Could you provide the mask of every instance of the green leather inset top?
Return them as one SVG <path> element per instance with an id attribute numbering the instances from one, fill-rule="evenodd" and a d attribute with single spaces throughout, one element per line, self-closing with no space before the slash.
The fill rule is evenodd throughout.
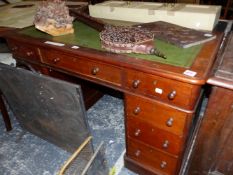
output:
<path id="1" fill-rule="evenodd" d="M 74 30 L 75 30 L 74 34 L 70 34 L 61 36 L 57 36 L 55 37 L 40 31 L 35 28 L 34 26 L 23 29 L 20 33 L 33 37 L 46 39 L 52 41 L 68 44 L 73 45 L 81 46 L 95 49 L 99 50 L 103 50 L 101 47 L 99 36 L 99 32 L 83 23 L 75 21 L 73 24 L 74 24 Z M 199 45 L 188 48 L 180 48 L 176 46 L 169 44 L 159 40 L 155 40 L 155 44 L 156 48 L 166 55 L 167 59 L 164 59 L 153 55 L 135 54 L 126 54 L 129 55 L 129 56 L 148 60 L 176 66 L 185 67 L 190 67 L 192 64 L 197 55 L 200 51 L 203 45 Z"/>

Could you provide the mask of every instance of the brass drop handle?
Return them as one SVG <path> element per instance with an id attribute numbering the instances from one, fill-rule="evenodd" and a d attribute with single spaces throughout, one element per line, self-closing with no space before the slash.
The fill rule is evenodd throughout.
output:
<path id="1" fill-rule="evenodd" d="M 134 80 L 132 84 L 132 86 L 134 89 L 138 88 L 140 84 L 140 80 Z"/>
<path id="2" fill-rule="evenodd" d="M 174 120 L 172 117 L 168 119 L 166 123 L 166 124 L 168 127 L 172 127 Z"/>
<path id="3" fill-rule="evenodd" d="M 60 60 L 60 58 L 54 58 L 53 61 L 55 64 L 59 62 Z"/>
<path id="4" fill-rule="evenodd" d="M 141 153 L 141 151 L 140 150 L 136 150 L 135 155 L 135 156 L 139 157 Z"/>
<path id="5" fill-rule="evenodd" d="M 164 148 L 168 148 L 169 144 L 169 141 L 167 140 L 165 140 L 162 146 Z"/>
<path id="6" fill-rule="evenodd" d="M 12 51 L 15 51 L 19 49 L 17 48 L 19 47 L 15 46 L 13 48 L 12 46 Z"/>
<path id="7" fill-rule="evenodd" d="M 167 164 L 167 162 L 166 161 L 162 161 L 160 165 L 160 166 L 162 169 L 166 168 Z"/>
<path id="8" fill-rule="evenodd" d="M 139 136 L 141 132 L 141 130 L 139 129 L 137 129 L 134 134 L 135 136 Z"/>
<path id="9" fill-rule="evenodd" d="M 176 92 L 174 89 L 173 91 L 171 91 L 168 95 L 168 99 L 170 100 L 174 100 L 174 98 L 175 98 L 177 93 Z"/>
<path id="10" fill-rule="evenodd" d="M 99 68 L 98 67 L 94 67 L 91 72 L 93 76 L 94 75 L 95 75 L 99 72 Z"/>
<path id="11" fill-rule="evenodd" d="M 136 107 L 133 111 L 134 114 L 137 115 L 141 112 L 141 111 L 140 107 Z"/>
<path id="12" fill-rule="evenodd" d="M 30 56 L 34 54 L 33 53 L 32 51 L 28 51 L 26 54 L 28 55 L 26 56 Z"/>

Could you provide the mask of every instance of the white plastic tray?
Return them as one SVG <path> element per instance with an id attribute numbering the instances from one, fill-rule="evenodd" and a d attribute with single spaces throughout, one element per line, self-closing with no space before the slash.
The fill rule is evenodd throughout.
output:
<path id="1" fill-rule="evenodd" d="M 131 2 L 123 1 L 105 1 L 105 2 L 93 5 L 89 5 L 89 10 L 92 17 L 108 19 L 127 21 L 143 23 L 150 22 L 159 21 L 163 21 L 171 23 L 190 28 L 211 31 L 218 21 L 220 14 L 221 6 L 204 5 L 182 4 L 178 3 L 172 6 L 171 4 L 166 6 L 162 3 L 145 2 L 129 1 Z"/>

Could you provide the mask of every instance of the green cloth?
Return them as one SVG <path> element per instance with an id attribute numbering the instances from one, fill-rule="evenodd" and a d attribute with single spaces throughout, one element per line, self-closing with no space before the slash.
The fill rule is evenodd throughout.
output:
<path id="1" fill-rule="evenodd" d="M 99 36 L 99 32 L 92 28 L 80 22 L 75 21 L 74 24 L 74 30 L 75 30 L 74 34 L 70 34 L 61 36 L 57 36 L 55 37 L 45 33 L 38 30 L 33 26 L 33 27 L 26 28 L 21 31 L 22 34 L 28 35 L 32 37 L 46 39 L 52 41 L 69 44 L 72 45 L 76 45 L 95 49 L 99 50 L 103 50 L 101 47 Z M 182 67 L 190 67 L 203 45 L 199 45 L 188 48 L 180 48 L 170 44 L 164 42 L 159 40 L 155 40 L 155 45 L 157 49 L 166 55 L 167 59 L 164 59 L 153 55 L 135 54 L 126 54 L 129 56 L 148 60 Z"/>

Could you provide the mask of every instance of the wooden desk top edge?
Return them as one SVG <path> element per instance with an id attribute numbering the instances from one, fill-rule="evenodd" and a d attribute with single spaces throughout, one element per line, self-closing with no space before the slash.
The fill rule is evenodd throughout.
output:
<path id="1" fill-rule="evenodd" d="M 233 66 L 233 64 L 231 64 L 230 63 L 231 67 L 229 67 L 228 68 L 229 64 L 233 59 L 232 55 L 230 57 L 229 53 L 225 55 L 225 52 L 230 51 L 231 51 L 232 54 L 232 45 L 231 44 L 233 40 L 233 33 L 231 32 L 227 38 L 225 43 L 223 44 L 227 46 L 225 47 L 224 47 L 218 56 L 217 60 L 215 62 L 214 67 L 212 70 L 211 75 L 207 81 L 207 83 L 212 85 L 228 89 L 233 90 L 233 81 L 232 77 L 233 77 L 232 71 L 230 73 L 229 70 L 232 70 Z M 226 66 L 228 66 L 227 70 L 225 70 Z M 227 63 L 224 64 L 225 60 Z"/>
<path id="2" fill-rule="evenodd" d="M 223 33 L 218 33 L 216 39 L 210 41 L 205 44 L 195 60 L 191 67 L 187 68 L 163 64 L 161 63 L 140 59 L 135 58 L 107 52 L 100 51 L 93 49 L 81 47 L 79 49 L 75 50 L 71 48 L 71 45 L 66 44 L 65 46 L 61 47 L 43 44 L 47 40 L 36 38 L 29 37 L 19 33 L 20 30 L 16 31 L 10 31 L 4 34 L 3 38 L 10 39 L 14 39 L 25 43 L 29 42 L 33 45 L 37 45 L 44 48 L 50 48 L 56 50 L 62 50 L 64 54 L 76 54 L 77 56 L 86 57 L 90 59 L 95 59 L 96 61 L 100 61 L 111 64 L 117 66 L 134 69 L 139 71 L 156 75 L 175 80 L 192 84 L 201 85 L 205 84 L 212 68 L 219 48 L 223 37 Z M 183 74 L 185 70 L 189 70 L 193 71 L 197 73 L 195 77 L 187 76 Z"/>

